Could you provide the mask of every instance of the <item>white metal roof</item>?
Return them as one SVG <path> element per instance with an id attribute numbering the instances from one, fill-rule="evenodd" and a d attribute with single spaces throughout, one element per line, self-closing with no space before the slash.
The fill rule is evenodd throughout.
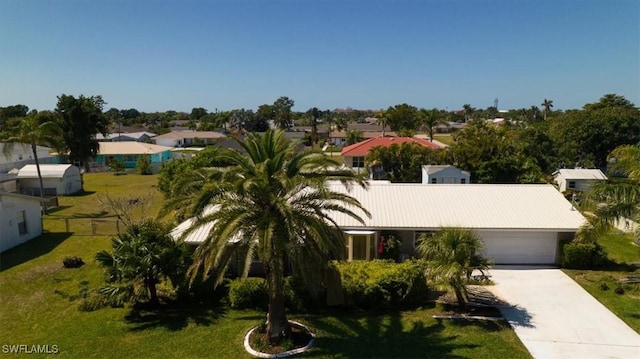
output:
<path id="1" fill-rule="evenodd" d="M 578 168 L 574 169 L 560 169 L 555 172 L 554 175 L 558 175 L 566 179 L 583 179 L 587 180 L 591 179 L 598 180 L 607 180 L 607 177 L 603 174 L 601 170 L 597 169 L 591 169 Z"/>
<path id="2" fill-rule="evenodd" d="M 160 153 L 166 151 L 170 151 L 172 147 L 163 146 L 152 144 L 129 141 L 125 141 L 123 142 L 100 142 L 99 154 L 104 155 L 129 155 L 152 154 Z"/>
<path id="3" fill-rule="evenodd" d="M 333 183 L 329 186 L 334 190 L 349 194 L 357 199 L 372 214 L 371 218 L 362 217 L 365 221 L 364 225 L 346 215 L 339 213 L 331 214 L 339 226 L 345 229 L 395 228 L 400 229 L 434 229 L 454 226 L 483 229 L 510 229 L 564 231 L 576 231 L 586 220 L 552 185 L 521 185 L 485 184 L 443 185 L 433 186 L 418 184 L 378 184 L 365 189 L 358 186 L 351 186 L 349 191 L 340 183 Z"/>
<path id="4" fill-rule="evenodd" d="M 69 164 L 40 164 L 40 171 L 43 178 L 63 178 L 68 171 L 72 169 L 73 165 Z M 19 170 L 17 177 L 25 179 L 30 178 L 38 178 L 37 168 L 35 164 L 26 165 Z M 79 174 L 79 168 L 78 171 Z"/>

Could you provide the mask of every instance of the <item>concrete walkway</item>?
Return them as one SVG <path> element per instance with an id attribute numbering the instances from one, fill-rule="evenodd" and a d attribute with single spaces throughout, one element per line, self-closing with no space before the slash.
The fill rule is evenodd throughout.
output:
<path id="1" fill-rule="evenodd" d="M 500 309 L 503 315 L 510 323 L 518 336 L 534 358 L 544 359 L 559 358 L 565 359 L 606 358 L 640 358 L 640 335 L 607 309 L 559 269 L 506 266 L 497 266 L 489 272 L 496 286 L 485 287 L 508 304 Z"/>

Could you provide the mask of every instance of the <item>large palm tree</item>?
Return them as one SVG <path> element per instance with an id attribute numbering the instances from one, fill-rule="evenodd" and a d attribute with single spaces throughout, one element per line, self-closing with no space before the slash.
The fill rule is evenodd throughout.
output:
<path id="1" fill-rule="evenodd" d="M 553 106 L 553 101 L 545 98 L 541 105 L 543 108 L 543 115 L 545 122 L 547 118 L 547 114 L 551 111 L 551 109 Z"/>
<path id="2" fill-rule="evenodd" d="M 58 125 L 50 119 L 51 114 L 47 112 L 38 112 L 34 109 L 25 118 L 18 122 L 18 125 L 9 131 L 9 137 L 3 140 L 3 152 L 5 156 L 11 155 L 14 145 L 19 143 L 28 144 L 31 148 L 37 171 L 39 182 L 39 187 L 40 196 L 43 200 L 42 204 L 44 213 L 47 214 L 47 206 L 44 202 L 44 189 L 39 160 L 37 153 L 37 144 L 46 144 L 50 145 L 56 141 L 60 134 L 60 129 Z"/>
<path id="3" fill-rule="evenodd" d="M 382 127 L 382 136 L 384 137 L 386 134 L 386 129 L 389 125 L 389 119 L 385 111 L 381 109 L 376 115 L 376 124 Z"/>
<path id="4" fill-rule="evenodd" d="M 489 262 L 481 256 L 484 245 L 479 236 L 473 230 L 461 228 L 444 228 L 433 236 L 421 235 L 421 241 L 417 247 L 417 252 L 429 261 L 428 276 L 436 281 L 449 287 L 454 291 L 459 307 L 463 308 L 468 299 L 466 288 L 467 278 L 474 269 L 486 269 Z"/>
<path id="5" fill-rule="evenodd" d="M 618 221 L 632 220 L 640 224 L 640 144 L 638 145 L 624 145 L 613 150 L 609 156 L 610 174 L 620 176 L 622 178 L 613 178 L 607 181 L 596 184 L 587 195 L 588 200 L 597 205 L 594 213 L 597 218 L 595 222 L 595 227 L 608 227 Z M 636 228 L 634 238 L 635 243 L 640 244 L 640 228 Z M 583 231 L 589 232 L 588 226 Z"/>
<path id="6" fill-rule="evenodd" d="M 439 112 L 436 108 L 429 110 L 422 108 L 424 109 L 420 109 L 420 121 L 422 125 L 426 127 L 429 135 L 430 141 L 433 142 L 433 137 L 434 129 L 437 125 L 442 124 L 446 124 L 445 119 L 441 117 Z"/>
<path id="7" fill-rule="evenodd" d="M 276 343 L 292 334 L 285 312 L 284 289 L 285 258 L 289 259 L 294 273 L 303 277 L 308 284 L 318 284 L 330 258 L 344 258 L 345 248 L 343 235 L 332 217 L 332 213 L 343 213 L 363 222 L 358 213 L 369 214 L 355 198 L 328 189 L 327 181 L 333 179 L 365 185 L 364 181 L 349 170 L 337 170 L 339 163 L 321 153 L 310 151 L 295 152 L 295 144 L 286 139 L 283 132 L 269 130 L 262 136 L 252 133 L 243 141 L 237 140 L 246 154 L 233 150 L 223 151 L 219 157 L 231 166 L 201 170 L 176 185 L 176 196 L 166 203 L 165 210 L 188 205 L 197 219 L 184 236 L 206 224 L 213 224 L 207 238 L 195 251 L 193 264 L 189 272 L 192 279 L 202 272 L 205 276 L 214 275 L 218 284 L 233 256 L 239 254 L 245 256 L 242 274 L 246 276 L 251 261 L 256 257 L 263 263 L 269 290 L 269 301 L 267 329 L 270 342 Z"/>

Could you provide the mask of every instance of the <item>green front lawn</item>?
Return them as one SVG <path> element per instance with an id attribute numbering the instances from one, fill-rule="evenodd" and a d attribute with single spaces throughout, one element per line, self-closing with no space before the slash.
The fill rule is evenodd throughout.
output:
<path id="1" fill-rule="evenodd" d="M 632 274 L 640 275 L 640 269 L 628 268 L 620 263 L 631 262 L 640 262 L 640 247 L 634 246 L 631 235 L 609 234 L 598 241 L 605 249 L 610 259 L 620 264 L 608 270 L 563 270 L 594 297 L 636 331 L 640 334 L 640 284 L 619 284 L 618 280 Z M 618 294 L 614 291 L 619 287 L 624 290 L 624 294 Z"/>

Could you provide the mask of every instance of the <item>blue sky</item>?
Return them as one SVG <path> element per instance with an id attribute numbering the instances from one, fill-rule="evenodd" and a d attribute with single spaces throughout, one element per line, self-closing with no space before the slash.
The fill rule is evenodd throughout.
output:
<path id="1" fill-rule="evenodd" d="M 59 94 L 103 95 L 107 108 L 136 108 L 141 111 L 189 111 L 194 107 L 214 109 L 253 108 L 286 95 L 295 101 L 295 110 L 344 108 L 379 109 L 405 102 L 418 107 L 456 109 L 467 103 L 480 108 L 491 106 L 497 97 L 501 109 L 539 106 L 544 98 L 553 99 L 555 109 L 579 108 L 607 93 L 618 93 L 640 106 L 640 0 L 571 1 L 495 0 L 460 1 L 454 0 L 289 0 L 199 1 L 55 0 L 1 0 L 0 5 L 0 106 L 23 104 L 39 110 L 54 109 Z"/>

